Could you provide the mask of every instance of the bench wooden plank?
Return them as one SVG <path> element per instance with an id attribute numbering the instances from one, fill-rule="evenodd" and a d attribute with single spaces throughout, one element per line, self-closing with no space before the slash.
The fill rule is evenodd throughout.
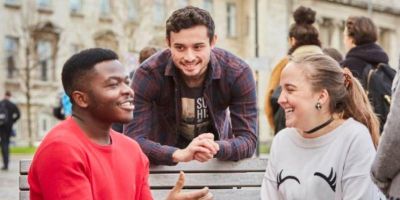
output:
<path id="1" fill-rule="evenodd" d="M 32 160 L 28 159 L 30 160 L 25 159 L 21 159 L 19 163 L 20 163 L 19 168 L 20 168 L 19 170 L 20 174 L 28 174 L 29 168 L 31 164 Z"/>
<path id="2" fill-rule="evenodd" d="M 159 173 L 157 172 L 166 173 L 179 173 L 179 171 L 184 171 L 185 173 L 192 172 L 254 172 L 265 171 L 267 164 L 267 159 L 252 158 L 248 158 L 240 161 L 222 161 L 215 159 L 211 160 L 207 162 L 203 163 L 197 161 L 193 161 L 184 163 L 180 163 L 175 166 L 150 166 L 150 173 Z"/>
<path id="3" fill-rule="evenodd" d="M 212 193 L 215 200 L 259 200 L 260 198 L 260 189 L 258 188 L 253 188 L 251 189 L 210 189 L 211 193 Z M 153 199 L 156 200 L 161 200 L 165 199 L 169 192 L 169 190 L 152 190 Z M 184 190 L 186 192 L 191 190 Z"/>
<path id="4" fill-rule="evenodd" d="M 261 183 L 263 178 L 264 172 L 251 172 L 247 173 L 185 173 L 185 188 L 201 188 L 207 186 L 210 188 L 215 188 L 244 187 L 261 187 Z M 149 177 L 149 182 L 151 189 L 160 188 L 172 188 L 175 184 L 178 178 L 178 174 L 151 174 Z"/>
<path id="5" fill-rule="evenodd" d="M 260 192 L 259 188 L 254 188 L 252 189 L 243 189 L 237 190 L 219 189 L 215 190 L 211 189 L 210 190 L 216 200 L 222 199 L 237 200 L 244 200 L 242 199 L 251 200 L 256 200 L 260 199 Z M 158 200 L 160 200 L 165 199 L 170 190 L 152 190 L 153 199 Z M 29 191 L 20 191 L 20 196 L 19 200 L 29 200 Z M 184 190 L 187 191 L 191 191 L 189 190 Z"/>
<path id="6" fill-rule="evenodd" d="M 263 177 L 264 172 L 251 172 L 247 173 L 185 173 L 185 188 L 201 188 L 207 186 L 210 188 L 217 188 L 240 187 L 260 187 Z M 150 174 L 149 178 L 149 182 L 151 189 L 160 188 L 172 188 L 175 184 L 178 178 L 179 174 Z M 19 186 L 20 190 L 29 190 L 29 185 L 27 179 L 27 175 L 21 175 L 19 178 Z"/>
<path id="7" fill-rule="evenodd" d="M 150 166 L 150 173 L 160 173 L 158 172 L 167 173 L 177 173 L 180 171 L 184 171 L 185 173 L 190 172 L 250 172 L 265 171 L 267 163 L 267 159 L 252 158 L 248 158 L 237 162 L 233 161 L 222 161 L 215 159 L 211 160 L 207 162 L 203 163 L 196 161 L 189 162 L 185 163 L 180 163 L 175 166 Z M 20 174 L 27 174 L 32 160 L 20 160 Z"/>
<path id="8" fill-rule="evenodd" d="M 20 191 L 19 194 L 19 199 L 22 200 L 29 200 L 29 191 Z"/>
<path id="9" fill-rule="evenodd" d="M 29 190 L 29 186 L 27 178 L 27 175 L 20 175 L 19 178 L 19 189 L 22 190 Z"/>

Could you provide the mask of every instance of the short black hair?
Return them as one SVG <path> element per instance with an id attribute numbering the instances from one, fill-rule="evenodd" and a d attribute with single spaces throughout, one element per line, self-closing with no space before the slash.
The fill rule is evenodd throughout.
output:
<path id="1" fill-rule="evenodd" d="M 171 31 L 176 33 L 183 29 L 186 29 L 194 27 L 194 26 L 203 25 L 207 27 L 208 35 L 210 42 L 211 42 L 214 36 L 215 32 L 215 25 L 213 20 L 209 12 L 203 9 L 197 7 L 191 6 L 187 6 L 185 7 L 177 10 L 173 12 L 171 16 L 167 19 L 166 24 L 166 36 L 169 42 L 170 38 Z"/>
<path id="2" fill-rule="evenodd" d="M 99 48 L 91 48 L 82 51 L 74 55 L 67 60 L 63 67 L 62 72 L 62 84 L 65 92 L 70 98 L 73 104 L 73 100 L 71 95 L 73 91 L 81 89 L 83 85 L 88 84 L 85 83 L 87 76 L 93 69 L 95 65 L 104 61 L 114 60 L 118 60 L 118 55 L 113 51 L 109 49 Z"/>

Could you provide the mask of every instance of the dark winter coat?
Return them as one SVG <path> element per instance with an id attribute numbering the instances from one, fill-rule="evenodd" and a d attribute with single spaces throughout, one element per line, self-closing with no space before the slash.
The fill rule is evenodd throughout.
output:
<path id="1" fill-rule="evenodd" d="M 345 58 L 341 63 L 341 66 L 349 68 L 350 70 L 356 78 L 360 79 L 363 72 L 364 67 L 368 65 L 366 64 L 376 65 L 379 63 L 383 63 L 388 64 L 389 59 L 387 54 L 384 51 L 378 44 L 374 43 L 371 43 L 367 44 L 359 45 L 351 49 L 350 50 L 347 54 Z"/>
<path id="2" fill-rule="evenodd" d="M 15 122 L 20 118 L 20 112 L 17 106 L 13 103 L 7 99 L 3 99 L 0 103 L 4 103 L 7 110 L 8 110 L 8 114 L 10 115 L 10 120 L 11 120 L 8 124 L 4 124 L 6 125 L 0 127 L 0 131 L 6 133 L 8 136 L 11 135 L 12 127 Z"/>

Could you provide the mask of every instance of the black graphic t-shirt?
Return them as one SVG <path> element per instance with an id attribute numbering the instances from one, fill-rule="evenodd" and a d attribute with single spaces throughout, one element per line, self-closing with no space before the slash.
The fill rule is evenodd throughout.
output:
<path id="1" fill-rule="evenodd" d="M 188 144 L 194 138 L 203 133 L 211 132 L 211 126 L 208 108 L 205 102 L 203 94 L 203 87 L 190 88 L 186 85 L 184 81 L 182 81 L 181 94 L 181 98 L 182 108 L 181 119 L 179 127 L 179 132 L 182 140 L 186 140 Z"/>

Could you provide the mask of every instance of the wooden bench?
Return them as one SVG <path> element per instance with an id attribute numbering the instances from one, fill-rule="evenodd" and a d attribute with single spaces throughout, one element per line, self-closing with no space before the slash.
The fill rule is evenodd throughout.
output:
<path id="1" fill-rule="evenodd" d="M 220 161 L 215 159 L 205 163 L 194 161 L 186 163 L 180 163 L 175 166 L 150 166 L 150 173 L 149 182 L 154 200 L 164 199 L 171 188 L 175 185 L 180 171 L 185 171 L 185 190 L 198 189 L 205 186 L 209 187 L 214 196 L 214 199 L 220 200 L 218 199 L 240 200 L 245 199 L 247 200 L 260 199 L 260 188 L 267 163 L 267 159 L 253 158 L 249 158 L 237 162 L 229 161 Z M 21 200 L 29 200 L 29 186 L 27 180 L 27 176 L 31 160 L 20 160 L 20 175 L 19 179 L 20 197 Z"/>

